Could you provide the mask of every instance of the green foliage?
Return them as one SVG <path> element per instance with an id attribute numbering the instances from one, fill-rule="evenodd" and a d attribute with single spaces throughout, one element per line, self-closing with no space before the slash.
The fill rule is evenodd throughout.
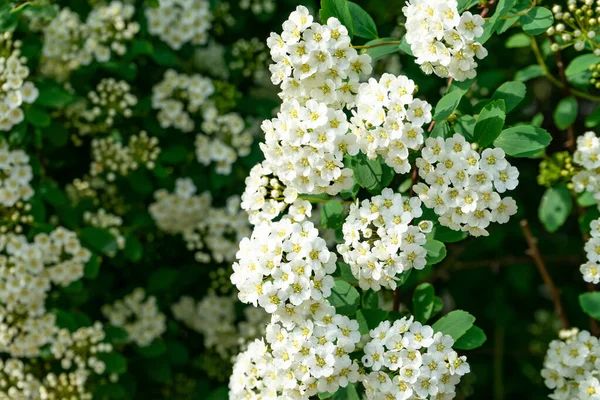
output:
<path id="1" fill-rule="evenodd" d="M 541 200 L 539 208 L 539 218 L 545 227 L 550 232 L 555 232 L 564 224 L 571 212 L 572 206 L 572 201 L 570 193 L 566 185 L 562 183 L 552 187 L 548 188 L 545 192 Z"/>
<path id="2" fill-rule="evenodd" d="M 334 288 L 332 288 L 332 292 L 328 299 L 328 300 L 336 309 L 339 314 L 346 315 L 351 315 L 355 313 L 360 303 L 360 295 L 356 289 L 346 281 L 340 279 L 336 279 Z"/>
<path id="3" fill-rule="evenodd" d="M 434 323 L 432 327 L 434 331 L 449 335 L 456 340 L 462 338 L 473 326 L 476 318 L 467 312 L 460 310 L 456 310 L 447 314 Z"/>
<path id="4" fill-rule="evenodd" d="M 532 126 L 522 125 L 524 126 L 517 126 L 503 130 L 494 142 L 494 146 L 502 148 L 508 156 L 519 157 L 531 157 L 543 151 L 550 143 L 552 139 L 551 135 L 544 129 Z"/>
<path id="5" fill-rule="evenodd" d="M 353 37 L 354 28 L 353 17 L 349 7 L 349 3 L 345 0 L 321 0 L 321 8 L 319 12 L 320 19 L 325 25 L 330 17 L 336 17 L 348 30 L 350 37 Z M 365 27 L 361 25 L 361 30 L 365 30 Z M 361 20 L 360 23 L 364 23 L 366 21 Z"/>
<path id="6" fill-rule="evenodd" d="M 543 33 L 552 26 L 554 20 L 552 12 L 548 9 L 544 7 L 534 7 L 526 14 L 520 17 L 520 23 L 523 29 L 527 34 L 532 35 L 539 35 Z"/>

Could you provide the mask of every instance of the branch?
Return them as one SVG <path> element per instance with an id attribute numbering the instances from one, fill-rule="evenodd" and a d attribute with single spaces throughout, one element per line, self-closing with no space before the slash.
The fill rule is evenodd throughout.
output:
<path id="1" fill-rule="evenodd" d="M 496 0 L 490 0 L 485 6 L 480 14 L 481 18 L 485 18 L 490 11 L 492 7 L 498 1 Z"/>
<path id="2" fill-rule="evenodd" d="M 527 220 L 523 219 L 520 224 L 529 248 L 527 254 L 532 258 L 540 273 L 544 282 L 548 288 L 554 305 L 555 311 L 561 320 L 563 329 L 568 329 L 570 325 L 564 312 L 560 298 L 560 293 L 553 281 L 547 269 L 541 254 L 537 245 L 537 238 L 533 236 Z"/>

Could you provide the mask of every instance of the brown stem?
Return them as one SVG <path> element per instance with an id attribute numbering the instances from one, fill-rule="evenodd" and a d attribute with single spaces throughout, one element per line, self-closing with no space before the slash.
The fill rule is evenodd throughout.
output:
<path id="1" fill-rule="evenodd" d="M 495 0 L 490 0 L 485 6 L 480 14 L 481 17 L 484 18 L 486 17 L 489 12 L 490 12 L 492 7 L 497 1 Z"/>
<path id="2" fill-rule="evenodd" d="M 570 325 L 565 313 L 564 312 L 560 298 L 560 293 L 553 281 L 547 269 L 541 254 L 537 245 L 537 238 L 532 233 L 527 220 L 523 219 L 520 223 L 521 227 L 529 248 L 527 253 L 533 260 L 541 275 L 543 280 L 549 291 L 554 305 L 555 311 L 561 320 L 563 330 L 564 329 L 568 329 Z"/>
<path id="3" fill-rule="evenodd" d="M 393 304 L 393 311 L 397 312 L 399 311 L 400 299 L 400 291 L 398 286 L 394 291 Z"/>
<path id="4" fill-rule="evenodd" d="M 590 330 L 591 334 L 596 337 L 600 336 L 600 327 L 597 320 L 595 318 L 591 317 L 589 318 Z M 590 292 L 594 292 L 596 288 L 594 284 L 590 282 L 588 283 L 587 284 L 587 290 Z"/>
<path id="5" fill-rule="evenodd" d="M 553 52 L 558 70 L 560 79 L 563 86 L 563 92 L 566 98 L 572 96 L 571 90 L 567 78 L 565 70 L 565 65 L 560 50 L 554 51 Z M 567 138 L 564 144 L 565 148 L 571 151 L 575 151 L 575 143 L 576 145 L 574 126 L 570 125 L 567 129 Z M 550 35 L 550 41 L 555 44 L 554 38 Z"/>

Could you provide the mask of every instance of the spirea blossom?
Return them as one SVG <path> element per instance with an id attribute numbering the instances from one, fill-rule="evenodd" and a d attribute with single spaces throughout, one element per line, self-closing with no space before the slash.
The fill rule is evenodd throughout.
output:
<path id="1" fill-rule="evenodd" d="M 458 133 L 452 137 L 447 139 L 439 138 L 428 138 L 419 158 L 416 162 L 420 176 L 424 181 L 414 186 L 414 190 L 425 205 L 438 215 L 440 224 L 454 230 L 468 232 L 473 236 L 488 236 L 487 227 L 494 222 L 502 224 L 508 222 L 509 218 L 517 212 L 516 203 L 512 197 L 501 198 L 500 194 L 513 189 L 517 186 L 519 171 L 506 160 L 504 151 L 500 148 L 485 148 L 481 154 L 471 148 L 470 144 Z"/>
<path id="2" fill-rule="evenodd" d="M 233 164 L 241 157 L 247 156 L 250 152 L 254 138 L 246 122 L 240 114 L 232 112 L 220 116 L 215 107 L 211 107 L 203 113 L 204 118 L 201 127 L 201 132 L 196 137 L 195 145 L 196 151 L 196 155 L 198 162 L 206 166 L 214 163 L 216 174 L 227 175 L 231 173 Z"/>
<path id="3" fill-rule="evenodd" d="M 21 41 L 13 40 L 12 36 L 12 32 L 4 32 L 0 37 L 0 73 L 0 131 L 9 131 L 14 126 L 23 121 L 24 117 L 23 111 L 21 107 L 24 103 L 28 104 L 32 103 L 37 99 L 39 92 L 32 82 L 25 80 L 30 76 L 30 71 L 27 65 L 27 58 L 21 55 Z"/>
<path id="4" fill-rule="evenodd" d="M 215 294 L 208 294 L 198 303 L 192 297 L 184 296 L 175 304 L 171 307 L 174 317 L 182 322 L 191 329 L 201 334 L 204 339 L 203 343 L 206 348 L 214 351 L 224 359 L 228 359 L 235 355 L 251 341 L 264 335 L 266 325 L 269 321 L 268 314 L 260 308 L 254 307 L 244 307 L 243 320 L 236 319 L 235 295 L 220 296 Z"/>
<path id="5" fill-rule="evenodd" d="M 547 387 L 554 391 L 549 397 L 555 400 L 592 400 L 600 398 L 600 346 L 597 338 L 593 336 L 587 331 L 575 331 L 561 331 L 561 339 L 552 341 L 549 345 L 544 361 L 544 365 L 541 374 Z"/>
<path id="6" fill-rule="evenodd" d="M 372 78 L 366 83 L 360 84 L 356 99 L 356 109 L 352 109 L 351 130 L 357 137 L 357 143 L 361 151 L 366 154 L 369 158 L 374 159 L 380 154 L 388 166 L 394 168 L 395 172 L 400 174 L 409 172 L 411 167 L 408 158 L 409 150 L 418 150 L 424 141 L 422 125 L 431 122 L 431 104 L 413 97 L 416 87 L 413 81 L 404 76 L 396 76 L 386 73 L 378 80 Z"/>
<path id="7" fill-rule="evenodd" d="M 157 8 L 147 7 L 145 13 L 148 23 L 148 31 L 150 34 L 158 37 L 169 45 L 173 50 L 179 50 L 184 44 L 189 43 L 196 45 L 201 45 L 206 43 L 208 39 L 208 32 L 212 25 L 212 15 L 210 11 L 210 2 L 207 0 L 161 0 Z"/>
<path id="8" fill-rule="evenodd" d="M 349 125 L 344 111 L 331 108 L 315 99 L 308 100 L 305 106 L 300 104 L 295 98 L 284 102 L 276 118 L 272 120 L 265 120 L 262 125 L 266 142 L 259 144 L 265 156 L 265 165 L 287 186 L 295 189 L 300 193 L 316 194 L 323 193 L 334 195 L 345 189 L 349 189 L 354 183 L 351 169 L 345 167 L 343 161 L 345 154 L 356 155 L 358 151 L 355 135 L 347 135 Z"/>
<path id="9" fill-rule="evenodd" d="M 237 256 L 238 260 L 233 266 L 232 282 L 239 290 L 239 299 L 243 302 L 261 306 L 270 314 L 289 305 L 298 306 L 310 299 L 318 300 L 329 296 L 334 283 L 331 275 L 335 270 L 336 255 L 328 250 L 325 241 L 318 236 L 318 231 L 311 222 L 293 222 L 288 218 L 284 218 L 279 221 L 261 223 L 255 227 L 251 237 L 242 239 Z"/>
<path id="10" fill-rule="evenodd" d="M 434 73 L 443 78 L 450 77 L 458 81 L 474 78 L 476 75 L 477 59 L 484 59 L 487 55 L 487 50 L 476 40 L 483 35 L 484 18 L 478 15 L 474 15 L 467 11 L 461 15 L 458 11 L 458 2 L 454 0 L 409 0 L 402 10 L 406 18 L 406 40 L 423 71 L 428 74 Z"/>
<path id="11" fill-rule="evenodd" d="M 29 163 L 29 157 L 23 150 L 10 150 L 6 141 L 0 141 L 0 205 L 4 207 L 13 207 L 18 201 L 27 201 L 33 196 L 34 192 L 30 184 L 33 177 L 32 169 Z"/>
<path id="12" fill-rule="evenodd" d="M 595 219 L 590 224 L 590 237 L 584 246 L 584 249 L 586 253 L 587 262 L 581 265 L 580 268 L 584 281 L 596 284 L 600 283 L 600 219 Z"/>
<path id="13" fill-rule="evenodd" d="M 576 173 L 572 179 L 574 190 L 579 193 L 586 191 L 592 193 L 600 205 L 600 140 L 594 132 L 589 131 L 577 138 L 577 148 L 574 154 L 573 159 L 576 164 L 582 167 L 582 170 Z"/>
<path id="14" fill-rule="evenodd" d="M 89 327 L 82 327 L 71 333 L 68 329 L 61 329 L 56 336 L 55 340 L 51 345 L 50 350 L 55 359 L 60 360 L 61 367 L 66 370 L 74 369 L 85 376 L 92 372 L 97 374 L 101 374 L 105 372 L 106 364 L 97 357 L 103 353 L 110 353 L 112 350 L 112 345 L 108 343 L 104 343 L 105 335 L 102 324 L 98 322 Z"/>
<path id="15" fill-rule="evenodd" d="M 163 129 L 173 127 L 183 132 L 190 132 L 194 130 L 195 124 L 193 117 L 201 111 L 201 107 L 214 92 L 215 88 L 211 80 L 198 74 L 191 75 L 181 74 L 174 70 L 170 69 L 165 72 L 163 80 L 154 86 L 152 92 L 152 107 L 158 110 L 157 117 L 160 124 Z"/>
<path id="16" fill-rule="evenodd" d="M 452 337 L 433 330 L 430 326 L 414 321 L 412 316 L 392 322 L 384 320 L 374 329 L 369 332 L 370 340 L 365 346 L 362 364 L 366 369 L 363 383 L 368 400 L 393 399 L 403 400 L 414 399 L 452 399 L 456 396 L 455 389 L 462 376 L 471 371 L 465 356 L 459 356 L 453 349 L 454 341 Z"/>
<path id="17" fill-rule="evenodd" d="M 133 292 L 111 305 L 107 304 L 103 306 L 101 310 L 103 314 L 112 325 L 123 328 L 128 333 L 129 339 L 141 347 L 150 345 L 153 340 L 161 336 L 166 329 L 166 316 L 158 309 L 155 296 L 146 296 L 144 288 L 136 288 Z"/>
<path id="18" fill-rule="evenodd" d="M 350 358 L 349 354 L 355 350 L 361 336 L 358 330 L 358 322 L 336 313 L 331 305 L 324 303 L 316 310 L 320 312 L 292 327 L 287 328 L 279 322 L 273 322 L 266 327 L 266 342 L 257 340 L 249 346 L 248 350 L 237 357 L 229 386 L 230 390 L 229 395 L 232 400 L 251 398 L 255 396 L 262 398 L 299 398 L 306 399 L 320 392 L 335 392 L 341 387 L 345 387 L 350 383 L 357 382 L 360 378 L 358 362 Z"/>
<path id="19" fill-rule="evenodd" d="M 353 94 L 356 93 L 360 76 L 371 74 L 371 58 L 367 53 L 359 55 L 351 46 L 348 31 L 336 18 L 329 18 L 325 25 L 313 22 L 313 18 L 306 7 L 299 5 L 284 23 L 281 35 L 272 32 L 267 42 L 274 63 L 270 67 L 272 84 L 281 86 L 280 97 L 284 100 L 295 99 L 304 105 L 310 98 L 340 110 L 344 105 L 353 103 Z"/>
<path id="20" fill-rule="evenodd" d="M 431 230 L 432 225 L 430 221 L 423 221 L 417 224 L 412 222 L 422 215 L 421 202 L 417 197 L 405 197 L 386 187 L 381 194 L 351 205 L 349 214 L 342 227 L 344 242 L 338 246 L 338 251 L 350 266 L 352 273 L 358 280 L 361 288 L 379 290 L 383 287 L 395 289 L 397 275 L 413 268 L 422 269 L 426 266 L 425 234 Z"/>

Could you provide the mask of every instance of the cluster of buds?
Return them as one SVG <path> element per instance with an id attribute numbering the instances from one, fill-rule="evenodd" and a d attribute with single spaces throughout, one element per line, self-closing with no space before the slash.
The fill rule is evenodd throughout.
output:
<path id="1" fill-rule="evenodd" d="M 552 50 L 555 51 L 572 45 L 577 51 L 581 51 L 586 48 L 586 44 L 590 45 L 596 55 L 600 55 L 600 46 L 594 41 L 598 28 L 598 22 L 600 14 L 600 1 L 596 0 L 568 0 L 567 7 L 565 11 L 561 5 L 555 5 L 551 8 L 554 15 L 555 24 L 546 31 L 549 36 L 557 36 L 562 43 L 552 43 Z"/>

